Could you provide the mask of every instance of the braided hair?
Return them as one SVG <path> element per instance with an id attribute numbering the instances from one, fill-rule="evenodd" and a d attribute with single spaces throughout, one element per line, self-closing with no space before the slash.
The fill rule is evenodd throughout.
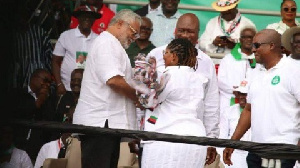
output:
<path id="1" fill-rule="evenodd" d="M 170 42 L 167 47 L 171 52 L 175 53 L 178 58 L 178 65 L 187 66 L 191 67 L 192 68 L 196 71 L 196 70 L 198 66 L 197 57 L 198 53 L 196 48 L 193 45 L 188 39 L 178 38 L 179 39 L 175 39 Z"/>

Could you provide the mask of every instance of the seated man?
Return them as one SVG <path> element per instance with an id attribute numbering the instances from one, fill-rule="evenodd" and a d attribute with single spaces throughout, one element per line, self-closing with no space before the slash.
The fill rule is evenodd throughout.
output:
<path id="1" fill-rule="evenodd" d="M 26 152 L 15 147 L 13 141 L 13 129 L 9 126 L 1 126 L 0 129 L 0 152 L 1 150 L 0 157 L 0 167 L 3 168 L 32 168 L 33 166 L 29 157 L 27 153 Z"/>
<path id="2" fill-rule="evenodd" d="M 28 88 L 24 90 L 15 90 L 7 97 L 6 110 L 11 115 L 12 119 L 19 119 L 33 121 L 55 121 L 55 96 L 53 92 L 51 92 L 50 85 L 52 82 L 51 76 L 49 72 L 43 69 L 38 69 L 33 72 L 30 78 L 30 80 Z M 17 128 L 15 136 L 15 145 L 19 148 L 26 150 L 26 151 L 32 159 L 35 159 L 39 149 L 44 143 L 52 139 L 55 135 L 52 133 L 47 131 L 35 129 Z"/>
<path id="3" fill-rule="evenodd" d="M 74 69 L 71 74 L 71 79 L 70 86 L 72 91 L 67 91 L 66 94 L 65 94 L 58 99 L 56 107 L 56 112 L 57 116 L 56 116 L 58 121 L 63 121 L 64 115 L 69 111 L 72 106 L 76 106 L 80 93 L 82 77 L 83 77 L 83 69 Z"/>
<path id="4" fill-rule="evenodd" d="M 60 138 L 53 141 L 47 143 L 43 145 L 39 152 L 37 157 L 36 160 L 34 168 L 41 168 L 43 165 L 44 161 L 48 158 L 64 158 L 65 156 L 66 149 L 68 144 L 67 139 L 72 135 L 69 133 L 64 133 L 62 134 L 61 134 Z M 63 122 L 72 123 L 73 115 L 75 108 L 75 106 L 74 106 L 72 107 L 71 107 L 66 115 L 66 117 Z"/>
<path id="5" fill-rule="evenodd" d="M 233 0 L 235 1 L 227 0 L 217 0 L 217 2 L 212 2 L 212 6 L 216 11 L 220 11 L 220 15 L 213 18 L 207 23 L 206 28 L 200 39 L 200 48 L 207 53 L 229 53 L 233 48 L 238 41 L 240 37 L 240 33 L 243 27 L 248 26 L 255 27 L 254 23 L 245 17 L 241 15 L 237 8 L 237 4 L 241 1 L 239 0 Z"/>

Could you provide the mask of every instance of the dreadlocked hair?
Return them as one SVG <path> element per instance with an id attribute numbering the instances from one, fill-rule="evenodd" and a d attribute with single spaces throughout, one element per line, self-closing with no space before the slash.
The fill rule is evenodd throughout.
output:
<path id="1" fill-rule="evenodd" d="M 176 54 L 178 58 L 178 65 L 187 66 L 188 66 L 196 70 L 198 66 L 197 57 L 198 53 L 197 50 L 189 40 L 181 38 L 180 38 L 172 40 L 168 45 L 167 48 L 170 49 L 171 52 L 176 53 Z"/>

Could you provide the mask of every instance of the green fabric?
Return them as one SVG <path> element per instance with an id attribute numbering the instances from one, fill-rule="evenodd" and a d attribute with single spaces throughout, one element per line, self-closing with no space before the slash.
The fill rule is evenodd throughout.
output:
<path id="1" fill-rule="evenodd" d="M 241 47 L 240 43 L 237 43 L 233 49 L 231 51 L 231 55 L 237 60 L 241 60 L 242 56 L 242 54 L 237 50 L 240 49 L 240 45 Z"/>
<path id="2" fill-rule="evenodd" d="M 256 66 L 256 60 L 255 59 L 251 59 L 250 61 L 249 59 L 250 66 L 251 68 L 255 68 Z"/>
<path id="3" fill-rule="evenodd" d="M 244 9 L 251 10 L 251 9 L 264 11 L 271 11 L 280 12 L 280 5 L 282 1 L 283 0 L 242 0 L 238 5 L 239 10 L 240 9 Z M 263 15 L 245 14 L 242 13 L 242 16 L 244 16 L 248 18 L 252 21 L 254 22 L 258 31 L 266 28 L 267 25 L 273 23 L 278 22 L 282 19 L 281 18 L 280 16 L 267 16 Z M 214 11 L 204 11 L 186 10 L 182 10 L 181 8 L 180 12 L 184 14 L 185 13 L 193 13 L 197 15 L 200 21 L 200 35 L 204 32 L 206 24 L 207 24 L 210 19 L 220 14 L 220 12 Z M 180 4 L 199 6 L 211 7 L 212 2 L 216 1 L 214 0 L 180 0 Z M 142 7 L 140 6 L 139 6 L 118 5 L 117 9 L 118 11 L 122 9 L 130 9 L 134 10 Z M 149 2 L 148 0 L 134 0 L 137 1 Z M 128 1 L 126 0 L 119 0 L 122 1 Z M 295 19 L 299 20 L 298 18 Z"/>
<path id="4" fill-rule="evenodd" d="M 130 60 L 131 65 L 133 68 L 135 64 L 134 63 L 134 57 L 138 55 L 138 53 L 143 53 L 147 55 L 152 49 L 156 48 L 151 42 L 146 48 L 142 49 L 140 49 L 136 42 L 133 42 L 127 50 L 126 48 L 126 51 Z"/>
<path id="5" fill-rule="evenodd" d="M 233 96 L 230 100 L 230 106 L 232 106 L 236 104 L 237 104 L 235 96 L 234 98 Z"/>

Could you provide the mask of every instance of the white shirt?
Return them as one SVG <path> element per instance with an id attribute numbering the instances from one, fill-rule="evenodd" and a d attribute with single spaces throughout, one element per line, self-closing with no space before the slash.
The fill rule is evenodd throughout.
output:
<path id="1" fill-rule="evenodd" d="M 267 25 L 266 29 L 273 29 L 275 30 L 282 35 L 286 30 L 290 28 L 290 27 L 286 25 L 286 24 L 282 22 L 282 19 L 280 22 L 276 23 L 274 23 Z M 299 26 L 300 26 L 300 24 L 296 19 L 295 21 L 296 25 Z"/>
<path id="2" fill-rule="evenodd" d="M 39 167 L 43 166 L 44 161 L 49 158 L 57 159 L 60 149 L 63 145 L 62 141 L 59 139 L 57 139 L 57 140 L 49 142 L 43 145 L 40 150 L 36 159 L 36 161 L 34 167 L 35 168 L 41 168 Z"/>
<path id="3" fill-rule="evenodd" d="M 63 83 L 66 88 L 66 90 L 71 91 L 70 84 L 71 77 L 71 73 L 74 69 L 78 68 L 82 68 L 81 67 L 77 67 L 76 60 L 76 52 L 88 52 L 89 49 L 95 39 L 98 35 L 94 33 L 92 30 L 88 37 L 85 37 L 80 31 L 77 26 L 77 28 L 68 30 L 62 33 L 59 38 L 55 46 L 53 53 L 54 55 L 63 57 L 63 61 L 61 67 L 61 79 Z"/>
<path id="4" fill-rule="evenodd" d="M 212 137 L 218 137 L 219 133 L 219 126 L 218 128 L 219 120 L 219 92 L 217 82 L 216 74 L 214 65 L 210 57 L 208 56 L 199 49 L 196 50 L 198 50 L 198 54 L 197 58 L 198 62 L 198 67 L 196 71 L 196 72 L 201 74 L 207 78 L 208 78 L 208 82 L 206 87 L 204 101 L 204 115 L 206 119 L 204 121 L 205 129 L 206 127 L 207 136 Z M 146 57 L 153 56 L 156 58 L 158 75 L 159 77 L 165 69 L 165 66 L 163 58 L 163 51 L 167 46 L 168 45 L 163 45 L 165 46 L 158 47 L 152 50 Z"/>
<path id="5" fill-rule="evenodd" d="M 24 151 L 17 148 L 14 148 L 11 157 L 10 162 L 5 162 L 0 164 L 0 167 L 7 168 L 33 168 L 33 166 L 29 157 L 27 153 Z"/>
<path id="6" fill-rule="evenodd" d="M 230 106 L 225 109 L 223 114 L 221 114 L 220 129 L 220 134 L 219 138 L 228 139 L 230 139 L 232 136 L 235 130 L 239 120 L 241 113 L 239 104 L 235 104 L 235 105 Z M 243 141 L 250 141 L 251 139 L 251 132 L 249 129 L 243 136 L 241 139 Z"/>
<path id="7" fill-rule="evenodd" d="M 136 115 L 134 103 L 129 99 L 124 96 L 117 93 L 110 88 L 106 83 L 110 79 L 115 76 L 122 76 L 128 82 L 132 77 L 132 71 L 130 62 L 125 50 L 117 38 L 105 30 L 96 38 L 89 52 L 89 55 L 86 62 L 86 67 L 83 76 L 81 91 L 77 106 L 73 118 L 73 124 L 80 124 L 88 126 L 104 127 L 106 119 L 108 119 L 108 124 L 110 128 L 131 129 L 136 129 L 136 122 L 135 117 Z"/>
<path id="8" fill-rule="evenodd" d="M 172 16 L 169 18 L 168 18 L 163 14 L 162 10 L 159 10 L 159 11 L 151 13 L 148 13 L 146 16 L 152 21 L 153 25 L 153 31 L 150 37 L 150 41 L 156 46 L 161 46 L 169 43 L 175 38 L 174 35 L 175 30 L 177 21 L 178 19 L 182 14 L 178 11 Z"/>
<path id="9" fill-rule="evenodd" d="M 239 120 L 241 113 L 239 104 L 235 104 L 235 105 L 227 107 L 224 111 L 224 113 L 221 113 L 220 126 L 220 134 L 219 138 L 226 139 L 230 139 L 232 136 L 235 130 Z M 228 166 L 225 164 L 223 165 L 227 168 L 247 168 L 246 158 L 248 154 L 248 152 L 246 151 L 235 149 L 231 157 L 233 164 L 232 166 Z M 251 139 L 251 130 L 249 129 L 243 136 L 241 139 L 243 141 L 250 141 Z M 224 147 L 223 149 L 222 147 L 222 153 L 223 151 Z M 222 154 L 221 152 L 221 156 L 223 156 Z"/>
<path id="10" fill-rule="evenodd" d="M 205 89 L 208 79 L 201 74 L 197 73 L 191 68 L 187 66 L 168 66 L 164 74 L 168 74 L 170 77 L 164 89 L 158 97 L 159 105 L 155 108 L 153 112 L 147 113 L 145 119 L 145 131 L 153 131 L 163 133 L 182 135 L 205 136 L 206 132 L 204 124 L 204 113 L 203 109 L 204 105 Z M 155 124 L 150 123 L 146 120 L 151 116 L 155 116 L 157 119 Z"/>
<path id="11" fill-rule="evenodd" d="M 221 29 L 218 22 L 218 15 L 210 20 L 209 21 L 206 26 L 205 30 L 200 38 L 199 43 L 200 41 L 200 47 L 204 52 L 209 53 L 216 53 L 217 47 L 212 44 L 214 40 L 217 36 L 225 36 L 225 35 Z M 252 26 L 250 27 L 255 27 L 254 23 L 247 18 L 243 16 L 241 16 L 240 24 L 237 27 L 234 31 L 230 36 L 231 38 L 237 40 L 235 41 L 239 41 L 240 35 L 241 30 L 245 27 Z M 224 20 L 224 23 L 225 29 L 228 29 L 231 24 L 234 21 L 230 21 L 228 22 Z M 225 53 L 226 54 L 230 52 L 231 50 L 232 49 L 225 48 L 224 54 Z"/>
<path id="12" fill-rule="evenodd" d="M 297 144 L 300 137 L 300 124 L 299 126 L 300 118 L 300 88 L 299 90 L 300 82 L 300 68 L 291 60 L 283 57 L 276 66 L 268 70 L 264 68 L 255 69 L 252 74 L 252 81 L 251 79 L 247 100 L 251 105 L 251 123 L 252 141 L 262 143 L 276 143 Z"/>
<path id="13" fill-rule="evenodd" d="M 249 60 L 245 58 L 247 57 L 243 52 L 241 60 L 236 60 L 231 53 L 229 53 L 222 59 L 219 66 L 218 75 L 218 84 L 220 92 L 220 108 L 221 112 L 230 105 L 230 101 L 231 97 L 235 97 L 233 94 L 233 86 L 239 86 L 242 80 L 243 80 L 248 77 L 249 73 L 251 73 L 253 69 L 250 66 Z M 256 64 L 257 67 L 260 64 Z"/>

